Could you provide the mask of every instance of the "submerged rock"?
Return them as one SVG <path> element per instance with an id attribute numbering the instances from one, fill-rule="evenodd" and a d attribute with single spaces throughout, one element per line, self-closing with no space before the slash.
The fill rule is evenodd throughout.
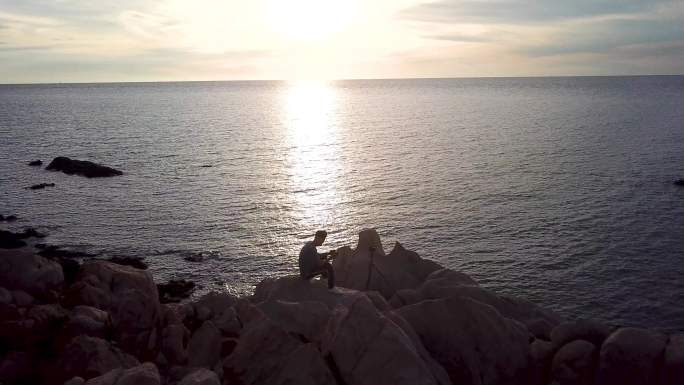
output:
<path id="1" fill-rule="evenodd" d="M 35 247 L 40 250 L 37 254 L 47 258 L 55 259 L 66 258 L 74 259 L 77 258 L 86 258 L 95 257 L 95 255 L 89 253 L 77 251 L 69 250 L 65 250 L 58 246 L 42 244 L 36 244 Z"/>
<path id="2" fill-rule="evenodd" d="M 14 215 L 10 215 L 6 216 L 0 215 L 0 221 L 12 222 L 13 221 L 17 220 L 17 217 Z"/>
<path id="3" fill-rule="evenodd" d="M 58 157 L 53 159 L 51 163 L 46 168 L 46 170 L 55 171 L 61 171 L 70 175 L 75 174 L 84 176 L 89 178 L 100 177 L 110 177 L 124 174 L 122 171 L 88 161 L 77 160 L 66 157 Z"/>
<path id="4" fill-rule="evenodd" d="M 34 160 L 27 163 L 29 164 L 27 165 L 32 166 L 41 166 L 43 164 L 42 160 Z"/>
<path id="5" fill-rule="evenodd" d="M 139 269 L 144 270 L 148 268 L 148 266 L 144 261 L 143 263 L 143 258 L 133 257 L 112 257 L 107 259 L 107 261 L 117 264 L 121 265 L 130 266 Z"/>
<path id="6" fill-rule="evenodd" d="M 54 187 L 55 185 L 55 183 L 42 183 L 34 185 L 33 185 L 29 187 L 29 189 L 34 190 L 43 189 L 47 187 Z"/>
<path id="7" fill-rule="evenodd" d="M 196 286 L 194 282 L 180 279 L 182 280 L 171 280 L 167 283 L 157 284 L 157 286 L 161 303 L 167 303 L 178 302 L 185 298 L 188 298 L 195 287 Z"/>
<path id="8" fill-rule="evenodd" d="M 675 181 L 672 183 L 677 186 L 684 186 L 684 179 L 679 179 Z"/>

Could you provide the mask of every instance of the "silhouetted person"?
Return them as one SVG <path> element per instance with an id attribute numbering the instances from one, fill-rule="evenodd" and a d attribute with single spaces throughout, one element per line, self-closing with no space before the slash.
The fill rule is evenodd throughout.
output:
<path id="1" fill-rule="evenodd" d="M 315 234 L 313 241 L 306 242 L 302 248 L 299 255 L 299 268 L 301 277 L 308 280 L 318 275 L 328 279 L 328 288 L 331 289 L 335 287 L 333 266 L 328 261 L 330 255 L 334 258 L 335 252 L 334 250 L 327 253 L 318 253 L 316 247 L 322 245 L 327 236 L 327 232 L 323 230 L 319 230 Z"/>

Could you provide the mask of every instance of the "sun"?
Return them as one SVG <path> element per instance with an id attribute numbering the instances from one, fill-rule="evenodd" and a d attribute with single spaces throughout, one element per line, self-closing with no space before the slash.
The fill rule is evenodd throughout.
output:
<path id="1" fill-rule="evenodd" d="M 287 41 L 302 42 L 326 40 L 335 34 L 347 28 L 351 27 L 358 15 L 359 9 L 359 1 L 351 0 L 342 1 L 326 0 L 270 0 L 267 4 L 266 14 L 268 27 L 282 39 Z"/>

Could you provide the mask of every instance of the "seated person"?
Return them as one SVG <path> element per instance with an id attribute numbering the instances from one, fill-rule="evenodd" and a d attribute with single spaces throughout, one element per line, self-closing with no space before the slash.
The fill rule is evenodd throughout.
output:
<path id="1" fill-rule="evenodd" d="M 299 255 L 299 266 L 300 274 L 303 279 L 310 279 L 318 275 L 328 279 L 328 289 L 333 289 L 335 285 L 333 268 L 329 261 L 329 257 L 334 257 L 335 253 L 334 250 L 327 253 L 318 253 L 316 247 L 322 245 L 327 236 L 327 232 L 323 230 L 319 230 L 315 234 L 313 241 L 306 242 L 302 248 Z"/>

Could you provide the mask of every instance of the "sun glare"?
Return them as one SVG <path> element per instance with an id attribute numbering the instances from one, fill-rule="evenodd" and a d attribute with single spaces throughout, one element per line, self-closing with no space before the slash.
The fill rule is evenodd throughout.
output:
<path id="1" fill-rule="evenodd" d="M 337 187 L 339 182 L 338 173 L 340 165 L 338 161 L 337 126 L 336 112 L 337 108 L 337 96 L 334 86 L 326 82 L 300 81 L 286 85 L 283 89 L 283 122 L 286 128 L 289 152 L 287 157 L 294 207 L 302 227 L 305 228 L 312 223 L 327 225 L 333 223 L 334 214 L 325 208 L 335 207 L 341 198 Z"/>

